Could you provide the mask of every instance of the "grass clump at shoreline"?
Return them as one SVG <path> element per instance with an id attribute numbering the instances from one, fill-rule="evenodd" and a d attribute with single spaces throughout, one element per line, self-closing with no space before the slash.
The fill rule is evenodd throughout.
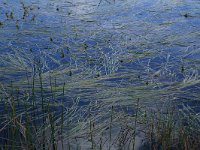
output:
<path id="1" fill-rule="evenodd" d="M 50 90 L 48 95 L 44 94 L 44 89 L 41 77 L 38 77 L 38 82 L 35 80 L 30 91 L 19 91 L 12 82 L 8 88 L 1 84 L 1 108 L 1 122 L 0 127 L 1 136 L 0 145 L 1 149 L 66 149 L 66 148 L 71 149 L 79 148 L 84 149 L 123 149 L 131 149 L 144 148 L 152 150 L 162 149 L 166 150 L 171 149 L 190 149 L 195 150 L 199 148 L 200 134 L 199 126 L 200 116 L 189 106 L 182 105 L 180 109 L 174 101 L 164 102 L 158 106 L 153 107 L 149 107 L 142 103 L 142 99 L 132 100 L 132 106 L 115 105 L 115 102 L 90 102 L 90 104 L 80 106 L 80 98 L 75 99 L 73 103 L 68 104 L 63 100 L 66 100 L 66 94 L 65 83 L 62 89 L 53 88 L 57 83 L 50 78 Z"/>

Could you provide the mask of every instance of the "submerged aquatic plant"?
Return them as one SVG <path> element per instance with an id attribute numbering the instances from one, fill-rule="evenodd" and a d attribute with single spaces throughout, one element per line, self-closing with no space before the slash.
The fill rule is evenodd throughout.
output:
<path id="1" fill-rule="evenodd" d="M 103 150 L 122 149 L 135 149 L 139 148 L 150 149 L 199 149 L 199 143 L 199 92 L 199 63 L 198 59 L 199 54 L 198 43 L 194 39 L 198 39 L 198 26 L 192 21 L 189 30 L 173 30 L 178 26 L 182 26 L 187 29 L 184 18 L 176 18 L 171 22 L 166 15 L 177 13 L 176 8 L 179 4 L 173 6 L 164 1 L 160 8 L 161 1 L 148 3 L 150 10 L 143 10 L 144 2 L 134 3 L 134 10 L 132 7 L 133 3 L 128 1 L 119 2 L 114 0 L 115 5 L 105 5 L 106 9 L 102 6 L 112 1 L 99 1 L 101 5 L 91 2 L 86 3 L 64 2 L 51 1 L 48 5 L 38 2 L 31 6 L 21 2 L 19 15 L 13 8 L 18 8 L 18 5 L 14 5 L 8 10 L 4 10 L 8 7 L 2 7 L 4 20 L 0 23 L 0 27 L 6 25 L 1 37 L 0 72 L 0 149 L 98 149 Z M 65 6 L 61 8 L 57 7 L 61 2 Z M 9 7 L 14 2 L 8 2 Z M 186 19 L 190 16 L 183 15 Z"/>

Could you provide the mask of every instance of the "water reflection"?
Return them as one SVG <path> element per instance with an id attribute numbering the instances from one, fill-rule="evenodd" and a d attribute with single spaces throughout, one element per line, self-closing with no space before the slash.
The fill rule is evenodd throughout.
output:
<path id="1" fill-rule="evenodd" d="M 111 117 L 109 112 L 104 111 L 113 108 L 121 108 L 122 111 L 128 113 L 135 113 L 136 100 L 140 99 L 140 104 L 146 107 L 154 108 L 163 104 L 167 105 L 172 101 L 177 103 L 178 107 L 183 108 L 183 105 L 189 105 L 197 112 L 199 112 L 199 86 L 200 80 L 199 76 L 200 72 L 200 12 L 200 4 L 198 0 L 114 0 L 73 0 L 47 0 L 43 1 L 37 0 L 29 0 L 22 3 L 18 1 L 0 1 L 0 95 L 3 99 L 0 103 L 0 113 L 3 113 L 3 105 L 7 104 L 13 108 L 13 95 L 17 94 L 16 101 L 20 107 L 19 100 L 23 99 L 23 105 L 30 101 L 31 114 L 33 108 L 32 105 L 37 105 L 37 111 L 33 110 L 34 113 L 40 114 L 43 109 L 43 102 L 48 105 L 56 105 L 49 107 L 57 110 L 56 115 L 60 114 L 61 106 L 66 107 L 66 123 L 70 117 L 72 122 L 83 118 L 83 123 L 87 119 L 88 115 L 93 113 L 98 121 L 107 116 Z M 45 119 L 49 122 L 50 115 Z"/>
<path id="2" fill-rule="evenodd" d="M 124 82 L 128 85 L 125 89 L 124 93 L 130 94 L 129 87 L 129 83 L 125 82 L 130 79 L 131 84 L 143 85 L 148 82 L 148 86 L 152 84 L 152 88 L 168 87 L 168 83 L 175 85 L 184 83 L 184 79 L 189 79 L 195 71 L 195 78 L 198 82 L 197 72 L 199 72 L 198 60 L 200 55 L 199 50 L 199 36 L 200 22 L 198 9 L 200 6 L 199 1 L 169 0 L 138 1 L 140 0 L 111 1 L 82 0 L 70 1 L 62 0 L 40 1 L 32 0 L 23 4 L 25 5 L 29 12 L 25 19 L 23 17 L 24 11 L 21 3 L 14 1 L 0 4 L 1 8 L 1 14 L 0 18 L 4 25 L 1 29 L 1 49 L 2 57 L 1 64 L 8 69 L 1 78 L 13 76 L 14 68 L 16 72 L 29 69 L 31 73 L 34 61 L 26 61 L 36 57 L 42 57 L 43 68 L 44 72 L 53 71 L 56 69 L 61 70 L 66 68 L 75 70 L 83 75 L 85 79 L 96 78 L 109 75 L 114 78 L 119 75 L 124 77 Z M 6 17 L 5 13 L 14 13 L 14 19 Z M 141 76 L 140 81 L 135 81 L 132 76 L 136 77 Z M 183 73 L 180 68 L 187 65 L 189 69 L 185 68 Z M 111 78 L 109 83 L 113 83 L 116 81 Z M 77 74 L 78 81 L 82 82 Z M 159 71 L 159 75 L 154 75 Z M 145 97 L 146 101 L 149 98 Z"/>

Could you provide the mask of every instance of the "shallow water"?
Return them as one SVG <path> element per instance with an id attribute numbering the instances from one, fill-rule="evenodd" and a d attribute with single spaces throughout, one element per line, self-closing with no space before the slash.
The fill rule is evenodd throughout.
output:
<path id="1" fill-rule="evenodd" d="M 185 0 L 161 1 L 163 0 L 145 1 L 133 1 L 129 0 L 123 1 L 96 1 L 92 0 L 88 1 L 79 0 L 75 1 L 58 1 L 54 0 L 48 1 L 42 1 L 31 0 L 21 3 L 17 1 L 3 2 L 0 3 L 0 20 L 2 23 L 0 30 L 1 48 L 1 74 L 0 78 L 2 84 L 8 81 L 22 81 L 29 74 L 33 71 L 34 63 L 38 64 L 44 74 L 50 71 L 59 72 L 63 72 L 62 77 L 58 77 L 60 84 L 65 81 L 69 82 L 70 89 L 68 94 L 72 94 L 72 97 L 79 97 L 86 100 L 99 99 L 103 99 L 108 100 L 117 98 L 117 101 L 121 101 L 120 98 L 129 100 L 133 97 L 141 97 L 144 101 L 148 101 L 149 96 L 145 96 L 141 93 L 151 94 L 154 98 L 162 96 L 167 91 L 166 95 L 187 92 L 184 88 L 188 86 L 193 89 L 199 81 L 200 36 L 199 32 L 200 28 L 200 15 L 199 11 L 200 5 L 199 1 L 195 0 L 189 1 Z M 197 96 L 195 91 L 191 90 L 186 97 L 193 94 Z M 72 71 L 73 77 L 67 75 Z M 76 88 L 80 88 L 80 92 L 76 92 Z M 88 88 L 92 91 L 83 89 Z M 74 81 L 76 84 L 73 88 Z M 174 91 L 169 89 L 177 89 Z"/>
<path id="2" fill-rule="evenodd" d="M 67 86 L 66 91 L 66 103 L 72 101 L 78 97 L 80 100 L 80 105 L 87 105 L 91 102 L 97 105 L 100 101 L 117 106 L 121 105 L 126 106 L 133 104 L 131 103 L 140 97 L 142 103 L 154 107 L 156 103 L 164 102 L 170 100 L 184 101 L 184 104 L 194 106 L 196 112 L 200 111 L 198 107 L 199 95 L 200 51 L 200 2 L 197 0 L 147 0 L 142 1 L 136 0 L 118 0 L 114 1 L 78 0 L 73 1 L 59 0 L 40 1 L 36 0 L 25 1 L 21 4 L 18 0 L 8 1 L 0 1 L 0 20 L 1 24 L 0 29 L 0 67 L 0 81 L 2 85 L 7 86 L 12 81 L 14 85 L 23 90 L 30 87 L 26 78 L 30 80 L 39 70 L 43 73 L 44 87 L 47 95 L 50 90 L 49 85 L 49 74 L 57 78 L 57 87 L 59 90 L 65 81 Z M 62 99 L 60 95 L 61 91 L 58 90 L 58 100 Z"/>
<path id="3" fill-rule="evenodd" d="M 135 113 L 135 105 L 138 99 L 140 99 L 140 103 L 151 108 L 159 108 L 163 109 L 172 101 L 177 103 L 179 109 L 189 105 L 196 113 L 200 112 L 199 102 L 200 44 L 200 0 L 114 0 L 116 1 L 108 0 L 47 0 L 43 1 L 35 0 L 31 0 L 20 2 L 18 0 L 6 1 L 0 1 L 0 86 L 1 90 L 0 112 L 3 122 L 6 117 L 4 107 L 5 104 L 10 104 L 9 95 L 16 95 L 17 99 L 24 99 L 28 95 L 27 101 L 34 99 L 40 108 L 41 104 L 41 97 L 44 97 L 45 102 L 52 103 L 51 109 L 56 111 L 55 116 L 59 116 L 61 108 L 60 101 L 68 109 L 65 118 L 77 121 L 85 121 L 89 113 L 94 116 L 98 123 L 104 123 L 109 114 L 109 110 L 114 106 L 116 112 L 121 111 L 131 114 Z M 16 110 L 19 114 L 25 110 L 20 105 Z M 30 115 L 35 112 L 30 108 Z M 36 108 L 40 115 L 41 109 Z M 69 109 L 76 107 L 77 104 L 78 109 Z M 39 117 L 38 123 L 43 119 Z M 55 100 L 57 105 L 53 106 Z M 65 89 L 62 88 L 65 82 Z M 41 79 L 43 87 L 41 89 Z M 0 124 L 1 128 L 5 124 Z M 30 97 L 33 93 L 34 98 Z"/>

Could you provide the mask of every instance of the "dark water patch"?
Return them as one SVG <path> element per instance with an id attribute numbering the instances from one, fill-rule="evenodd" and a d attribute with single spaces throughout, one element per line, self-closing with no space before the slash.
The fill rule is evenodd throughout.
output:
<path id="1" fill-rule="evenodd" d="M 199 92 L 200 84 L 200 83 L 197 83 L 193 85 L 189 85 L 181 89 L 183 91 L 185 91 L 189 93 L 198 93 Z"/>

